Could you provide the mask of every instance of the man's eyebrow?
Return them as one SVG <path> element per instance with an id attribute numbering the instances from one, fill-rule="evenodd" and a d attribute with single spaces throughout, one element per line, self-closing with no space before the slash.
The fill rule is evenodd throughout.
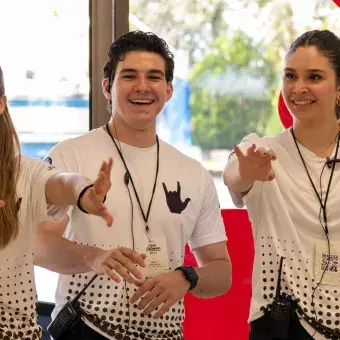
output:
<path id="1" fill-rule="evenodd" d="M 164 76 L 164 75 L 163 71 L 162 71 L 158 69 L 151 69 L 147 72 L 150 73 L 156 73 L 160 74 Z"/>
<path id="2" fill-rule="evenodd" d="M 132 68 L 127 68 L 123 69 L 119 72 L 122 73 L 133 72 L 137 72 L 137 70 Z"/>
<path id="3" fill-rule="evenodd" d="M 120 73 L 136 73 L 137 71 L 137 69 L 131 68 L 125 68 L 120 71 Z M 165 76 L 163 71 L 162 71 L 159 69 L 151 69 L 147 71 L 148 74 L 153 73 L 162 74 L 160 75 Z"/>

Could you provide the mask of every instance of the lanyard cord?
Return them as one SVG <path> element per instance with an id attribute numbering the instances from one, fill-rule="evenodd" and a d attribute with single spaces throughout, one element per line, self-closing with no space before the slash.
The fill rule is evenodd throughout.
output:
<path id="1" fill-rule="evenodd" d="M 319 202 L 323 213 L 324 223 L 325 221 L 325 227 L 321 226 L 326 234 L 328 234 L 327 213 L 326 209 L 328 197 L 330 189 L 330 186 L 332 181 L 335 168 L 335 162 L 333 162 L 329 181 L 328 182 L 326 194 L 324 202 L 322 202 L 322 200 L 317 190 L 311 177 L 304 159 L 302 155 L 295 136 L 293 128 L 290 129 L 292 135 L 297 149 L 307 174 L 314 191 Z M 338 138 L 336 148 L 335 159 L 337 158 L 340 139 L 340 135 L 338 132 Z"/>
<path id="2" fill-rule="evenodd" d="M 149 237 L 149 232 L 150 230 L 148 224 L 148 220 L 150 213 L 153 200 L 157 183 L 158 176 L 159 170 L 159 140 L 157 135 L 156 134 L 157 152 L 156 173 L 151 197 L 146 216 L 145 214 L 140 201 L 138 194 L 131 175 L 129 170 L 127 166 L 121 150 L 119 148 L 110 131 L 108 123 L 107 122 L 106 127 L 107 131 L 116 147 L 117 150 L 126 170 L 128 177 L 128 178 L 131 182 L 141 213 L 145 223 L 146 231 Z M 119 140 L 118 138 L 119 146 L 120 144 Z"/>

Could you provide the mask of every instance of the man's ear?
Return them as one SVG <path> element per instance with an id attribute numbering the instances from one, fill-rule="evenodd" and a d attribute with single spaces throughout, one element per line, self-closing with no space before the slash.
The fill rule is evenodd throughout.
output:
<path id="1" fill-rule="evenodd" d="M 7 103 L 7 99 L 5 95 L 4 95 L 0 97 L 0 116 L 4 113 Z"/>
<path id="2" fill-rule="evenodd" d="M 102 88 L 104 95 L 107 100 L 111 100 L 112 99 L 111 94 L 111 87 L 110 83 L 109 78 L 104 78 L 102 81 Z"/>
<path id="3" fill-rule="evenodd" d="M 168 82 L 167 85 L 167 100 L 165 101 L 169 101 L 171 98 L 173 94 L 173 86 L 172 82 Z"/>

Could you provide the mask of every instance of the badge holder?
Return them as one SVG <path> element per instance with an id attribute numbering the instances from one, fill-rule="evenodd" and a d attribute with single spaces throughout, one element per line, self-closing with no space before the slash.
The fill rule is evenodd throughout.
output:
<path id="1" fill-rule="evenodd" d="M 327 285 L 331 285 L 340 286 L 340 243 L 333 243 L 328 247 L 327 242 L 320 241 L 316 242 L 315 249 L 315 282 L 320 282 L 322 278 L 322 284 Z"/>
<path id="2" fill-rule="evenodd" d="M 169 267 L 167 247 L 167 242 L 165 237 L 151 238 L 148 229 L 146 227 L 148 239 L 148 243 L 145 247 L 146 257 L 145 262 L 146 260 L 146 267 L 140 269 L 143 275 L 143 279 L 147 279 L 168 271 L 169 271 Z"/>

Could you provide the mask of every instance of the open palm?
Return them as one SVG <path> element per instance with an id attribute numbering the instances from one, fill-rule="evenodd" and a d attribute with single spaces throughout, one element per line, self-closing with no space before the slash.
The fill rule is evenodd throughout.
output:
<path id="1" fill-rule="evenodd" d="M 107 194 L 111 187 L 110 175 L 113 162 L 111 157 L 108 162 L 103 162 L 99 171 L 98 177 L 93 183 L 93 187 L 89 188 L 84 195 L 81 200 L 81 206 L 89 213 L 98 216 L 102 217 L 106 222 L 108 226 L 112 226 L 113 220 L 112 215 L 109 213 L 107 208 L 103 202 Z"/>

